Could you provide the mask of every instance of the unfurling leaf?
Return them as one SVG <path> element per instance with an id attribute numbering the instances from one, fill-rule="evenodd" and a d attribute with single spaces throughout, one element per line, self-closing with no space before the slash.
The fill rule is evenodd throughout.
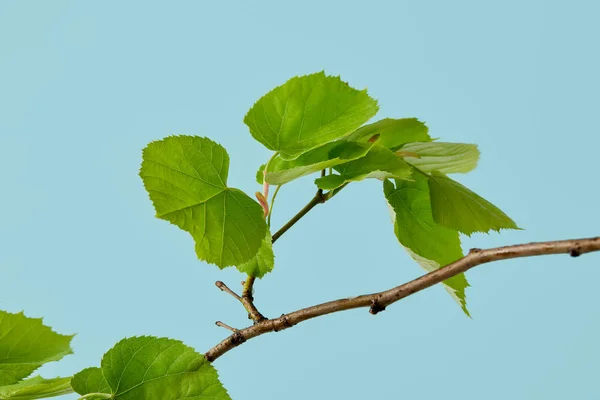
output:
<path id="1" fill-rule="evenodd" d="M 368 96 L 366 90 L 360 91 L 352 88 L 338 77 L 327 76 L 322 72 L 293 78 L 263 96 L 248 112 L 244 120 L 254 138 L 270 150 L 278 151 L 283 159 L 294 159 L 304 153 L 327 143 L 346 136 L 374 116 L 378 110 L 377 101 Z"/>
<path id="2" fill-rule="evenodd" d="M 337 141 L 319 147 L 305 153 L 293 160 L 284 160 L 278 156 L 273 158 L 269 164 L 266 178 L 268 183 L 277 185 L 281 185 L 303 176 L 353 160 L 365 156 L 371 147 L 371 144 L 341 141 Z M 258 182 L 262 183 L 262 179 Z"/>
<path id="3" fill-rule="evenodd" d="M 408 164 L 398 157 L 390 150 L 375 144 L 364 157 L 333 167 L 340 175 L 331 175 L 316 179 L 315 182 L 320 189 L 327 190 L 332 190 L 347 182 L 363 180 L 369 178 L 385 179 L 390 178 L 405 179 L 409 179 L 411 175 L 411 168 Z"/>
<path id="4" fill-rule="evenodd" d="M 409 143 L 405 145 L 400 149 L 407 162 L 425 172 L 437 171 L 445 173 L 466 173 L 476 168 L 479 158 L 479 152 L 477 146 L 472 144 L 435 142 L 429 143 Z"/>
<path id="5" fill-rule="evenodd" d="M 118 343 L 102 357 L 101 368 L 86 369 L 74 376 L 72 384 L 77 393 L 84 395 L 97 393 L 96 396 L 86 397 L 96 399 L 109 398 L 115 400 L 230 400 L 229 396 L 219 380 L 217 372 L 214 368 L 203 356 L 181 342 L 176 340 L 145 336 L 124 339 Z"/>
<path id="6" fill-rule="evenodd" d="M 18 382 L 46 363 L 59 360 L 65 356 L 72 353 L 70 343 L 74 335 L 62 335 L 54 332 L 50 327 L 43 325 L 41 318 L 30 318 L 21 313 L 15 314 L 0 310 L 0 386 L 12 385 Z"/>
<path id="7" fill-rule="evenodd" d="M 274 267 L 274 255 L 272 245 L 272 238 L 269 232 L 268 232 L 257 254 L 252 259 L 236 267 L 241 272 L 257 278 L 262 278 L 267 273 L 272 271 Z"/>
<path id="8" fill-rule="evenodd" d="M 229 158 L 224 148 L 209 139 L 195 136 L 171 136 L 159 141 L 152 142 L 143 150 L 143 160 L 140 174 L 156 210 L 157 217 L 171 222 L 191 234 L 196 243 L 196 252 L 199 259 L 215 264 L 221 268 L 232 265 L 239 265 L 249 260 L 256 255 L 267 230 L 262 207 L 255 201 L 240 190 L 227 187 L 227 180 L 229 165 Z"/>
<path id="9" fill-rule="evenodd" d="M 432 140 L 428 133 L 428 128 L 424 123 L 415 118 L 393 119 L 388 118 L 366 125 L 357 130 L 345 138 L 344 140 L 360 142 L 374 142 L 381 146 L 394 150 L 405 144 L 413 142 L 429 142 Z"/>
<path id="10" fill-rule="evenodd" d="M 429 190 L 426 176 L 416 170 L 412 175 L 412 180 L 395 180 L 395 184 L 388 180 L 384 181 L 384 193 L 391 211 L 394 227 L 394 231 L 400 243 L 419 264 L 428 272 L 452 263 L 463 256 L 458 231 L 434 223 L 431 207 Z M 469 315 L 466 305 L 465 289 L 469 285 L 464 274 L 459 274 L 442 282 L 446 289 L 459 304 L 465 313 Z"/>
<path id="11" fill-rule="evenodd" d="M 437 223 L 469 235 L 475 232 L 487 232 L 491 230 L 510 229 L 519 229 L 514 221 L 498 208 L 464 186 L 441 173 L 434 171 L 429 177 L 429 188 L 431 195 L 431 206 L 434 219 Z"/>

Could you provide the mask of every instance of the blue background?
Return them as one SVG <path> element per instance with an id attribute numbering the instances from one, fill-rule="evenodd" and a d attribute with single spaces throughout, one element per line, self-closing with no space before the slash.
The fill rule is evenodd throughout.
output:
<path id="1" fill-rule="evenodd" d="M 463 238 L 465 248 L 600 235 L 598 174 L 600 66 L 598 51 L 600 3 L 592 1 L 373 1 L 369 2 L 195 1 L 158 2 L 122 1 L 17 1 L 0 2 L 0 308 L 39 317 L 61 333 L 76 333 L 73 355 L 42 368 L 44 376 L 66 375 L 99 363 L 102 354 L 124 336 L 148 334 L 178 338 L 203 353 L 228 335 L 213 324 L 217 319 L 240 328 L 249 323 L 240 305 L 213 285 L 218 278 L 237 289 L 243 276 L 234 269 L 222 271 L 196 260 L 190 235 L 156 218 L 138 175 L 142 148 L 150 141 L 178 132 L 208 136 L 224 145 L 232 157 L 229 184 L 253 193 L 255 170 L 270 154 L 252 139 L 241 119 L 256 99 L 291 76 L 325 70 L 380 99 L 382 117 L 417 117 L 427 122 L 433 135 L 446 141 L 479 143 L 482 156 L 478 170 L 458 179 L 502 208 L 527 230 Z M 416 294 L 375 317 L 364 309 L 335 314 L 250 341 L 214 362 L 233 399 L 491 399 L 599 399 L 600 319 L 600 254 L 575 259 L 559 256 L 515 260 L 485 265 L 469 272 L 468 298 L 473 319 L 468 319 L 440 286 Z M 277 270 L 256 285 L 257 304 L 269 317 L 324 301 L 389 288 L 422 274 L 420 268 L 406 255 L 394 237 L 379 181 L 353 184 L 331 202 L 314 210 L 276 244 Z M 311 177 L 282 188 L 272 221 L 279 227 L 314 195 Z"/>

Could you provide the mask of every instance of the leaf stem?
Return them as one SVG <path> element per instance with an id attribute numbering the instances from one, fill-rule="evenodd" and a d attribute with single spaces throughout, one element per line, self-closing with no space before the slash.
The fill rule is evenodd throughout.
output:
<path id="1" fill-rule="evenodd" d="M 325 202 L 329 200 L 333 197 L 347 185 L 347 183 L 338 188 L 327 193 L 323 193 L 322 189 L 319 189 L 313 198 L 293 217 L 275 233 L 272 237 L 272 243 L 274 243 L 288 230 L 294 225 L 302 218 L 313 208 L 317 205 Z"/>
<path id="2" fill-rule="evenodd" d="M 82 396 L 77 400 L 83 400 L 100 397 L 103 398 L 108 399 L 112 398 L 112 395 L 111 394 L 103 393 L 89 393 L 87 394 Z"/>
<path id="3" fill-rule="evenodd" d="M 273 208 L 275 201 L 275 199 L 280 189 L 283 185 L 278 185 L 272 197 L 271 202 L 269 209 L 269 212 L 267 222 L 268 227 L 270 228 L 271 224 L 271 217 Z"/>

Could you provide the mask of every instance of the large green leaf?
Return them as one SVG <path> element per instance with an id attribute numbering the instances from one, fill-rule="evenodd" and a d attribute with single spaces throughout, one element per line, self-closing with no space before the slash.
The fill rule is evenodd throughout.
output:
<path id="1" fill-rule="evenodd" d="M 303 176 L 365 156 L 371 147 L 371 144 L 341 141 L 329 143 L 305 153 L 293 160 L 285 160 L 278 156 L 272 159 L 269 164 L 266 179 L 269 184 L 281 185 Z M 257 174 L 257 180 L 262 184 L 262 173 Z"/>
<path id="2" fill-rule="evenodd" d="M 0 386 L 13 385 L 29 375 L 45 363 L 59 360 L 66 355 L 72 354 L 70 343 L 74 335 L 62 335 L 55 332 L 48 326 L 43 325 L 42 319 L 28 318 L 22 312 L 17 314 L 0 311 Z"/>
<path id="3" fill-rule="evenodd" d="M 424 123 L 415 118 L 393 119 L 387 118 L 371 124 L 366 125 L 362 127 L 346 137 L 346 140 L 361 142 L 375 141 L 379 145 L 391 149 L 395 149 L 407 143 L 414 142 L 428 142 L 432 140 L 428 134 L 428 128 Z"/>
<path id="4" fill-rule="evenodd" d="M 352 88 L 338 77 L 327 76 L 322 72 L 293 78 L 284 84 L 274 89 L 257 101 L 244 118 L 244 122 L 248 126 L 253 137 L 271 150 L 278 151 L 283 159 L 293 159 L 308 151 L 349 134 L 375 115 L 378 109 L 377 101 L 368 96 L 366 90 L 360 91 Z"/>
<path id="5" fill-rule="evenodd" d="M 441 173 L 433 171 L 429 177 L 429 187 L 431 194 L 431 206 L 434 219 L 437 223 L 469 235 L 475 232 L 487 232 L 491 230 L 510 229 L 519 229 L 514 221 L 494 205 L 473 192 L 464 186 Z"/>
<path id="6" fill-rule="evenodd" d="M 433 219 L 430 202 L 430 195 L 426 177 L 417 171 L 412 175 L 413 181 L 401 180 L 395 180 L 395 184 L 388 180 L 384 181 L 384 193 L 391 211 L 395 233 L 400 243 L 409 253 L 425 270 L 429 272 L 449 264 L 463 257 L 458 231 L 447 228 L 435 223 Z M 443 281 L 444 287 L 460 305 L 464 312 L 469 315 L 466 305 L 466 298 L 465 289 L 469 285 L 463 273 Z"/>
<path id="7" fill-rule="evenodd" d="M 435 170 L 445 173 L 466 173 L 476 168 L 479 158 L 479 152 L 477 146 L 472 144 L 435 142 L 428 143 L 408 143 L 401 148 L 401 151 L 408 155 L 404 157 L 407 162 L 425 172 L 430 172 Z"/>
<path id="8" fill-rule="evenodd" d="M 73 387 L 81 395 L 96 393 L 95 399 L 108 398 L 104 393 L 110 393 L 110 399 L 119 400 L 177 400 L 181 399 L 192 400 L 231 400 L 218 378 L 217 370 L 201 355 L 177 340 L 145 336 L 123 339 L 104 355 L 101 364 L 101 371 L 109 390 L 105 390 L 104 381 L 100 377 L 97 369 L 87 369 L 76 375 L 73 380 Z M 87 380 L 92 380 L 93 384 L 87 384 Z"/>
<path id="9" fill-rule="evenodd" d="M 226 186 L 229 164 L 229 158 L 225 149 L 216 143 L 206 138 L 191 136 L 171 136 L 159 141 L 152 142 L 143 150 L 143 159 L 140 174 L 156 210 L 158 218 L 165 219 L 191 234 L 196 243 L 196 253 L 200 259 L 217 265 L 221 268 L 232 265 L 240 265 L 255 256 L 266 234 L 267 228 L 263 215 L 263 209 L 259 204 L 240 190 L 231 188 Z"/>
<path id="10" fill-rule="evenodd" d="M 272 271 L 274 267 L 274 256 L 272 244 L 272 238 L 269 232 L 268 232 L 258 252 L 250 261 L 236 267 L 241 272 L 258 278 L 262 278 L 267 273 Z"/>
<path id="11" fill-rule="evenodd" d="M 411 175 L 411 167 L 405 162 L 390 150 L 381 146 L 374 145 L 364 157 L 333 167 L 339 174 L 332 174 L 315 180 L 315 182 L 319 188 L 326 190 L 332 190 L 347 182 L 354 181 L 358 181 L 369 178 L 385 179 L 388 178 L 409 179 Z"/>
<path id="12" fill-rule="evenodd" d="M 73 393 L 73 390 L 70 383 L 71 381 L 71 377 L 62 378 L 45 379 L 39 376 L 37 376 L 12 385 L 0 386 L 0 399 L 11 399 L 28 400 L 48 398 Z"/>

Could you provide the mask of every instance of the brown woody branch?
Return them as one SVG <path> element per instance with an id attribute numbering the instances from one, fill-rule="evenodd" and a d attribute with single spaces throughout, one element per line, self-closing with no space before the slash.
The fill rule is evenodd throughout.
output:
<path id="1" fill-rule="evenodd" d="M 252 326 L 239 330 L 206 352 L 205 357 L 208 361 L 213 361 L 235 347 L 248 340 L 268 332 L 275 332 L 289 328 L 301 322 L 324 315 L 336 312 L 363 307 L 369 307 L 372 314 L 378 313 L 393 303 L 479 265 L 496 261 L 516 258 L 556 254 L 568 254 L 575 257 L 588 252 L 600 251 L 600 237 L 591 238 L 522 244 L 483 250 L 479 249 L 472 249 L 468 255 L 448 265 L 404 284 L 382 292 L 336 300 L 295 311 L 274 319 L 266 319 Z"/>

